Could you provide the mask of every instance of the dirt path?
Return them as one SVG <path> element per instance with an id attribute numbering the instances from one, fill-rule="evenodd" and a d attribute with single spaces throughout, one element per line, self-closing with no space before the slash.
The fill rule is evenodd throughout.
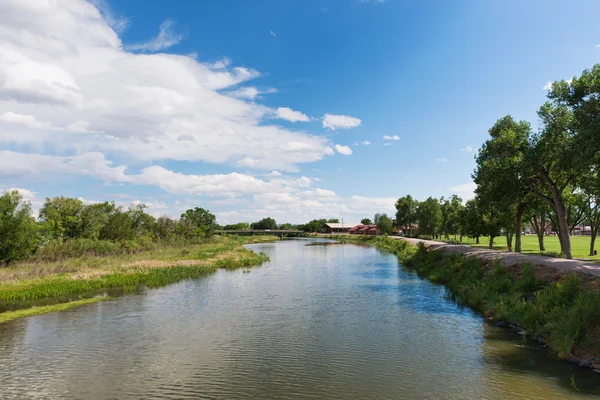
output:
<path id="1" fill-rule="evenodd" d="M 497 259 L 501 259 L 505 265 L 512 265 L 526 263 L 534 265 L 553 268 L 561 272 L 575 271 L 600 277 L 600 264 L 576 260 L 572 260 L 524 254 L 477 248 L 465 245 L 456 245 L 435 241 L 419 239 L 407 238 L 396 236 L 391 236 L 392 239 L 403 240 L 413 244 L 423 243 L 427 247 L 433 250 L 470 256 L 487 261 L 491 261 Z"/>

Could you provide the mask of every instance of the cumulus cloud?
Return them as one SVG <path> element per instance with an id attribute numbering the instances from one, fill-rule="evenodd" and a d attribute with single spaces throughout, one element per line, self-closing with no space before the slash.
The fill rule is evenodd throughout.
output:
<path id="1" fill-rule="evenodd" d="M 280 171 L 273 170 L 273 171 L 265 175 L 265 176 L 270 177 L 278 177 L 282 176 L 282 173 L 278 172 Z"/>
<path id="2" fill-rule="evenodd" d="M 264 119 L 273 115 L 274 109 L 242 100 L 258 96 L 254 90 L 241 91 L 242 99 L 235 98 L 235 86 L 260 77 L 260 72 L 250 68 L 233 66 L 227 58 L 205 63 L 188 56 L 158 53 L 139 55 L 124 48 L 119 37 L 96 7 L 82 0 L 65 0 L 61 2 L 46 0 L 17 0 L 0 3 L 0 123 L 0 146 L 15 146 L 24 152 L 35 152 L 41 149 L 52 155 L 100 152 L 130 163 L 142 164 L 163 160 L 172 160 L 248 166 L 263 169 L 296 170 L 297 164 L 317 161 L 332 152 L 329 139 L 264 123 Z M 173 28 L 169 22 L 161 30 L 168 33 Z M 158 49 L 163 45 L 147 45 L 147 50 Z"/>
<path id="3" fill-rule="evenodd" d="M 383 138 L 385 140 L 391 140 L 396 141 L 400 140 L 400 137 L 397 135 L 384 135 Z"/>
<path id="4" fill-rule="evenodd" d="M 336 151 L 341 154 L 344 155 L 350 155 L 352 154 L 352 150 L 350 147 L 337 144 L 335 146 Z"/>
<path id="5" fill-rule="evenodd" d="M 543 90 L 548 91 L 552 88 L 552 86 L 553 82 L 549 81 L 542 87 Z"/>
<path id="6" fill-rule="evenodd" d="M 434 161 L 438 162 L 447 162 L 447 159 L 445 158 L 439 158 Z"/>
<path id="7" fill-rule="evenodd" d="M 474 149 L 470 146 L 468 145 L 466 146 L 459 151 L 469 152 L 472 152 L 473 150 Z"/>
<path id="8" fill-rule="evenodd" d="M 371 143 L 370 141 L 366 140 L 362 142 L 362 145 L 370 145 Z"/>
<path id="9" fill-rule="evenodd" d="M 332 130 L 343 129 L 347 129 L 354 128 L 360 126 L 361 122 L 359 118 L 343 115 L 325 114 L 323 118 L 322 125 L 325 128 Z"/>
<path id="10" fill-rule="evenodd" d="M 171 20 L 165 20 L 160 26 L 158 35 L 150 40 L 140 43 L 125 46 L 128 50 L 154 52 L 166 49 L 179 43 L 185 36 L 176 32 L 173 28 L 174 22 Z"/>
<path id="11" fill-rule="evenodd" d="M 293 110 L 287 107 L 280 107 L 275 110 L 275 117 L 279 119 L 283 119 L 294 123 L 297 122 L 306 122 L 311 121 L 309 117 L 301 112 Z"/>

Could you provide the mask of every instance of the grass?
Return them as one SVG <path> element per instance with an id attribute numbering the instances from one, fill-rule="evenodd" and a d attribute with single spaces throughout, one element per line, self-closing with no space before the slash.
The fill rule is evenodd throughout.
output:
<path id="1" fill-rule="evenodd" d="M 528 264 L 506 267 L 498 261 L 486 264 L 474 258 L 426 249 L 423 245 L 415 246 L 406 242 L 383 237 L 342 239 L 369 243 L 397 255 L 401 264 L 433 282 L 445 285 L 451 298 L 461 305 L 468 306 L 495 320 L 517 325 L 533 338 L 543 338 L 550 349 L 563 358 L 574 357 L 580 359 L 592 360 L 596 368 L 600 368 L 600 294 L 599 287 L 600 279 L 576 273 L 550 274 L 547 268 L 533 266 Z"/>
<path id="2" fill-rule="evenodd" d="M 586 259 L 600 261 L 600 255 L 594 256 L 589 256 L 590 236 L 571 236 L 572 253 L 574 258 Z M 527 254 L 540 254 L 538 239 L 535 234 L 522 236 L 522 252 Z M 544 239 L 547 255 L 560 254 L 560 244 L 557 236 L 545 236 Z M 475 238 L 464 237 L 462 244 L 465 244 L 476 247 L 488 248 L 488 238 L 484 237 L 480 238 L 480 244 L 475 244 Z M 494 241 L 494 249 L 499 250 L 507 250 L 506 241 L 505 237 L 497 237 Z M 597 246 L 600 247 L 600 239 L 596 239 Z M 513 239 L 513 249 L 514 247 L 514 237 Z"/>
<path id="3" fill-rule="evenodd" d="M 0 269 L 0 309 L 3 313 L 25 309 L 35 306 L 49 306 L 87 299 L 106 294 L 115 295 L 161 286 L 181 280 L 195 278 L 214 272 L 220 268 L 241 268 L 263 263 L 269 258 L 263 253 L 258 254 L 244 248 L 242 244 L 272 241 L 274 237 L 220 237 L 209 240 L 204 243 L 182 247 L 163 247 L 140 253 L 101 257 L 85 256 L 50 262 L 25 262 L 13 265 L 9 268 Z"/>
<path id="4" fill-rule="evenodd" d="M 84 299 L 71 302 L 38 307 L 34 307 L 22 310 L 12 311 L 0 313 L 0 323 L 6 322 L 22 318 L 34 316 L 52 312 L 61 311 L 81 306 L 111 299 L 110 297 L 96 297 L 94 298 Z"/>

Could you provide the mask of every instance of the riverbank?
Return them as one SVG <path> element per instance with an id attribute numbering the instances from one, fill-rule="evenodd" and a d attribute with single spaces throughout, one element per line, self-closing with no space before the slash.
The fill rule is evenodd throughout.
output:
<path id="1" fill-rule="evenodd" d="M 172 247 L 164 247 L 149 251 L 135 254 L 103 257 L 80 257 L 52 262 L 22 262 L 0 270 L 0 322 L 64 309 L 67 303 L 70 308 L 104 298 L 109 295 L 118 295 L 161 286 L 181 280 L 194 278 L 214 272 L 221 267 L 226 269 L 248 267 L 261 264 L 269 258 L 262 253 L 258 254 L 244 248 L 244 244 L 264 242 L 278 240 L 274 237 L 250 236 L 252 237 L 216 237 L 202 244 Z"/>
<path id="2" fill-rule="evenodd" d="M 339 237 L 332 237 L 342 240 L 368 243 L 395 254 L 403 265 L 417 272 L 420 276 L 448 287 L 451 298 L 480 312 L 487 318 L 496 322 L 497 326 L 508 327 L 520 334 L 526 335 L 547 347 L 561 358 L 600 373 L 600 297 L 597 264 L 589 266 L 580 261 L 564 260 L 535 256 L 476 249 L 470 247 L 415 239 L 383 237 Z"/>

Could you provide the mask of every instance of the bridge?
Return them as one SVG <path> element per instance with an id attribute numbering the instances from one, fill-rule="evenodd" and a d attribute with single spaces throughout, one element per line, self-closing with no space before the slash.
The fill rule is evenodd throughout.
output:
<path id="1" fill-rule="evenodd" d="M 216 230 L 217 234 L 224 235 L 222 234 L 231 235 L 249 236 L 256 235 L 276 235 L 282 237 L 293 237 L 304 236 L 305 232 L 297 230 Z"/>

